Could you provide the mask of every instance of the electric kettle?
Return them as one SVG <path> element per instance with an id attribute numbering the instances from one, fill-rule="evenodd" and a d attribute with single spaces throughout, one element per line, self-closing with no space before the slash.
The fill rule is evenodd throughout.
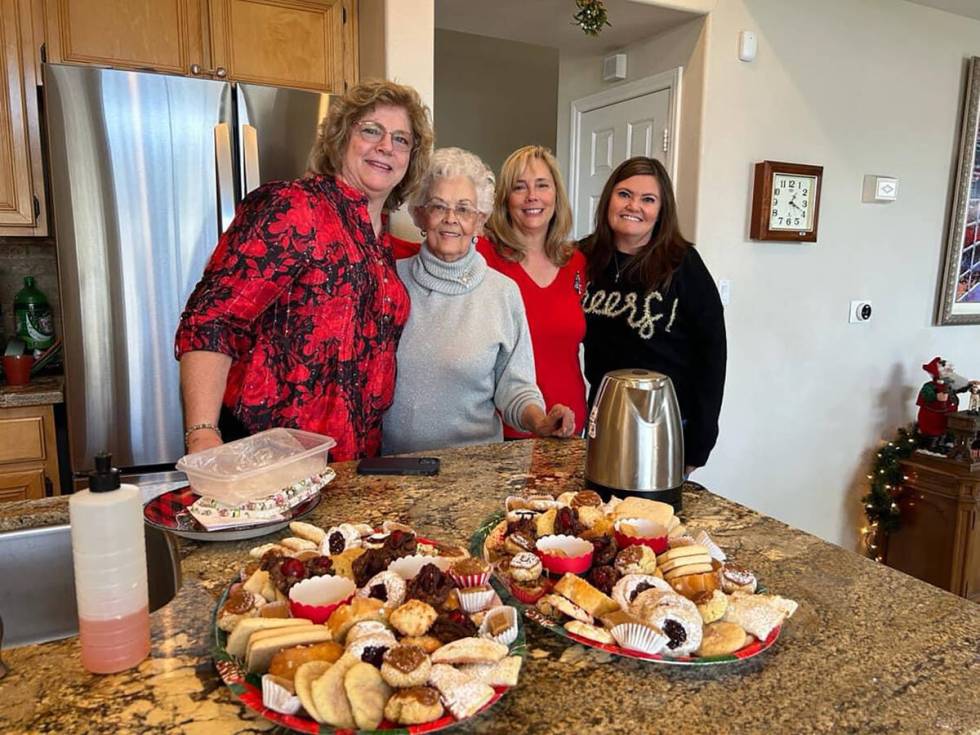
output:
<path id="1" fill-rule="evenodd" d="M 603 378 L 588 419 L 585 477 L 588 486 L 598 491 L 603 497 L 635 495 L 672 504 L 677 512 L 681 510 L 684 447 L 680 414 L 673 385 L 669 377 L 661 373 L 640 369 L 623 369 L 608 373 Z"/>

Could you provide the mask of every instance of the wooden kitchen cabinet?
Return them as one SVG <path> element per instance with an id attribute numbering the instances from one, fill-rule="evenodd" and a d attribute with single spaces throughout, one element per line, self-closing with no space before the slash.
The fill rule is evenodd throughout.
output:
<path id="1" fill-rule="evenodd" d="M 51 62 L 89 64 L 128 69 L 144 69 L 188 76 L 197 76 L 338 93 L 357 78 L 356 0 L 44 0 L 47 58 Z"/>
<path id="2" fill-rule="evenodd" d="M 923 454 L 916 454 L 900 464 L 906 477 L 899 503 L 901 511 L 901 527 L 884 538 L 883 560 L 887 565 L 960 596 L 980 603 L 980 472 L 971 471 L 969 464 Z"/>
<path id="3" fill-rule="evenodd" d="M 356 31 L 351 2 L 339 0 L 282 0 L 274 3 L 263 0 L 210 0 L 210 25 L 214 67 L 226 70 L 229 79 L 266 85 L 292 87 L 328 92 L 343 92 L 346 84 L 353 83 L 356 69 L 351 67 L 345 74 L 345 57 L 356 59 Z"/>
<path id="4" fill-rule="evenodd" d="M 2 75 L 5 82 L 5 103 L 0 105 L 0 184 L 0 235 L 15 236 L 47 235 L 44 181 L 41 153 L 41 130 L 38 110 L 35 24 L 41 19 L 30 0 L 0 0 L 0 32 Z"/>
<path id="5" fill-rule="evenodd" d="M 19 500 L 45 497 L 49 486 L 53 495 L 61 494 L 53 407 L 49 405 L 35 406 L 0 409 L 0 500 Z"/>

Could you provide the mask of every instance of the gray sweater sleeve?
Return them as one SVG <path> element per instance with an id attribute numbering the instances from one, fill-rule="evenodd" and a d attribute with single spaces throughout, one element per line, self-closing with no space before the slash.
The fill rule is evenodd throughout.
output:
<path id="1" fill-rule="evenodd" d="M 500 412 L 505 423 L 526 432 L 531 430 L 521 422 L 521 416 L 528 405 L 537 404 L 545 411 L 543 396 L 537 385 L 531 339 L 523 302 L 515 285 L 509 281 L 507 292 L 509 311 L 513 322 L 512 343 L 501 347 L 494 367 L 495 381 L 494 404 Z"/>

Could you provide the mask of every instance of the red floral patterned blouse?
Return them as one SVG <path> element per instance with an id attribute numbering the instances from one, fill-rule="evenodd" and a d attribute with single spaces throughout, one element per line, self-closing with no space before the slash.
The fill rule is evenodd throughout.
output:
<path id="1" fill-rule="evenodd" d="M 380 449 L 381 418 L 393 399 L 396 347 L 409 312 L 409 297 L 396 272 L 388 237 L 375 238 L 364 194 L 333 177 L 317 176 L 288 182 L 273 182 L 253 191 L 241 205 L 231 226 L 222 236 L 184 310 L 175 339 L 176 357 L 195 350 L 218 352 L 233 358 L 223 402 L 251 433 L 281 425 L 330 435 L 338 442 L 330 457 L 336 461 L 377 455 Z"/>

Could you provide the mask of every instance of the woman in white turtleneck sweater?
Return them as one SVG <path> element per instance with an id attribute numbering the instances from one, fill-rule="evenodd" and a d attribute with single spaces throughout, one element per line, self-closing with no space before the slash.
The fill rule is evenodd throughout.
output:
<path id="1" fill-rule="evenodd" d="M 413 217 L 425 237 L 418 255 L 397 263 L 398 272 L 411 297 L 411 310 L 398 347 L 395 398 L 383 421 L 383 454 L 391 454 L 503 440 L 501 417 L 510 425 L 541 436 L 570 436 L 574 429 L 574 412 L 559 403 L 546 410 L 536 379 L 529 331 L 520 292 L 512 280 L 490 269 L 475 248 L 476 235 L 492 208 L 494 176 L 477 156 L 457 148 L 435 150 L 428 171 L 413 202 Z"/>

